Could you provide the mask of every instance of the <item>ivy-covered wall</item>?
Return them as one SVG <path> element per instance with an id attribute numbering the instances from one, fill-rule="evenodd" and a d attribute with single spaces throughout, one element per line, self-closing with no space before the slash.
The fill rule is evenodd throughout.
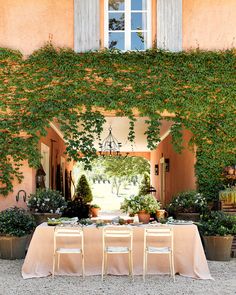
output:
<path id="1" fill-rule="evenodd" d="M 22 177 L 17 167 L 22 159 L 27 159 L 30 165 L 35 167 L 39 164 L 40 156 L 37 149 L 38 139 L 45 134 L 45 129 L 53 118 L 57 119 L 68 143 L 67 152 L 74 160 L 78 160 L 81 155 L 88 166 L 92 158 L 96 157 L 96 151 L 93 145 L 95 137 L 99 137 L 105 117 L 97 109 L 117 110 L 117 115 L 130 117 L 130 132 L 128 137 L 131 142 L 134 138 L 133 126 L 135 119 L 133 115 L 134 109 L 142 116 L 149 116 L 147 133 L 148 145 L 153 150 L 159 141 L 160 113 L 166 110 L 171 113 L 175 113 L 174 124 L 171 131 L 174 144 L 177 150 L 181 150 L 181 131 L 183 126 L 194 134 L 190 143 L 197 146 L 197 156 L 196 173 L 198 180 L 199 190 L 205 193 L 208 198 L 215 198 L 219 189 L 222 185 L 221 174 L 223 167 L 236 162 L 236 130 L 235 126 L 236 110 L 236 81 L 235 69 L 236 65 L 235 50 L 220 52 L 202 52 L 198 51 L 190 52 L 172 53 L 155 50 L 144 52 L 131 52 L 123 53 L 116 51 L 109 51 L 77 53 L 69 49 L 56 49 L 49 45 L 33 53 L 29 58 L 23 59 L 21 53 L 4 48 L 0 49 L 0 106 L 1 110 L 0 127 L 1 136 L 0 141 L 0 193 L 6 195 L 12 188 L 12 180 L 15 176 L 20 181 Z M 78 123 L 82 128 L 78 130 Z"/>

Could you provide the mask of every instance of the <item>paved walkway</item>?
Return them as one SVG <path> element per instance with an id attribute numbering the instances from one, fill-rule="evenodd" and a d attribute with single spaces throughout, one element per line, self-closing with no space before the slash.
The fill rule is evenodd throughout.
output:
<path id="1" fill-rule="evenodd" d="M 124 295 L 172 295 L 178 295 L 182 294 L 187 295 L 232 295 L 236 294 L 236 257 L 229 262 L 209 262 L 211 273 L 215 280 L 196 280 L 189 278 L 177 276 L 175 284 L 168 275 L 156 276 L 148 276 L 144 284 L 141 276 L 135 276 L 134 282 L 130 282 L 128 277 L 124 276 L 108 276 L 103 283 L 100 276 L 94 276 L 86 277 L 84 281 L 79 277 L 55 277 L 54 281 L 51 277 L 23 280 L 21 276 L 21 268 L 23 261 L 21 260 L 14 261 L 0 260 L 0 295 L 48 295 Z"/>

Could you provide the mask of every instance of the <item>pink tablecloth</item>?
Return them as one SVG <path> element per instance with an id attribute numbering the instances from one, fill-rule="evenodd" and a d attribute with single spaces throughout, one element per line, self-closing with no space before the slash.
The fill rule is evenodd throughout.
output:
<path id="1" fill-rule="evenodd" d="M 212 279 L 209 270 L 198 231 L 196 225 L 173 225 L 174 233 L 174 251 L 175 271 L 181 275 L 199 279 Z M 54 227 L 47 226 L 47 224 L 42 224 L 36 228 L 29 247 L 22 269 L 22 275 L 24 279 L 28 278 L 49 276 L 52 272 L 53 250 L 53 239 Z M 84 227 L 85 267 L 85 275 L 97 275 L 101 274 L 102 258 L 102 228 L 90 227 Z M 143 227 L 139 227 L 133 227 L 134 233 L 134 247 L 133 251 L 134 269 L 134 275 L 142 275 L 143 257 Z M 66 275 L 81 275 L 81 270 L 80 255 L 69 255 L 65 254 L 61 258 L 59 274 Z M 127 255 L 110 255 L 108 262 L 108 274 L 120 275 L 128 273 Z M 168 255 L 152 255 L 148 263 L 148 273 L 154 274 L 169 273 Z"/>

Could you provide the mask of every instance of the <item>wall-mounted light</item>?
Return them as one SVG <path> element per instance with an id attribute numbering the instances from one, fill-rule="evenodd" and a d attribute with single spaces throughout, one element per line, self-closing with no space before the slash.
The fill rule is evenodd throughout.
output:
<path id="1" fill-rule="evenodd" d="M 168 172 L 170 171 L 170 160 L 171 159 L 167 158 L 165 160 L 165 171 Z"/>
<path id="2" fill-rule="evenodd" d="M 159 175 L 159 168 L 158 164 L 155 164 L 155 175 Z"/>

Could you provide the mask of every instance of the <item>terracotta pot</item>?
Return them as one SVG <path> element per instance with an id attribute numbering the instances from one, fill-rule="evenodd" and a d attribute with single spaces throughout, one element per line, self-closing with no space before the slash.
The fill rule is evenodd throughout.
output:
<path id="1" fill-rule="evenodd" d="M 61 214 L 57 213 L 39 213 L 33 212 L 32 214 L 34 217 L 37 225 L 42 224 L 40 223 L 47 222 L 48 220 L 48 218 L 60 218 L 61 216 Z"/>
<path id="2" fill-rule="evenodd" d="M 22 259 L 25 257 L 26 251 L 26 247 L 29 241 L 30 237 L 30 235 L 27 235 L 22 237 L 6 236 L 0 236 L 0 258 L 3 259 L 11 259 L 9 260 L 18 259 Z"/>
<path id="3" fill-rule="evenodd" d="M 164 210 L 161 209 L 156 211 L 156 216 L 158 220 L 167 218 L 168 216 L 168 212 Z"/>
<path id="4" fill-rule="evenodd" d="M 90 207 L 90 211 L 92 215 L 92 217 L 98 217 L 100 209 L 101 208 L 96 208 L 92 207 L 91 209 Z"/>
<path id="5" fill-rule="evenodd" d="M 149 223 L 150 218 L 150 214 L 143 210 L 143 211 L 138 212 L 139 223 L 140 222 L 141 222 L 145 224 Z"/>
<path id="6" fill-rule="evenodd" d="M 187 220 L 196 221 L 196 222 L 200 220 L 200 213 L 177 213 L 176 217 L 177 217 L 178 220 Z"/>
<path id="7" fill-rule="evenodd" d="M 233 236 L 203 236 L 204 245 L 206 256 L 208 260 L 223 261 L 230 261 L 232 243 L 233 241 Z"/>

